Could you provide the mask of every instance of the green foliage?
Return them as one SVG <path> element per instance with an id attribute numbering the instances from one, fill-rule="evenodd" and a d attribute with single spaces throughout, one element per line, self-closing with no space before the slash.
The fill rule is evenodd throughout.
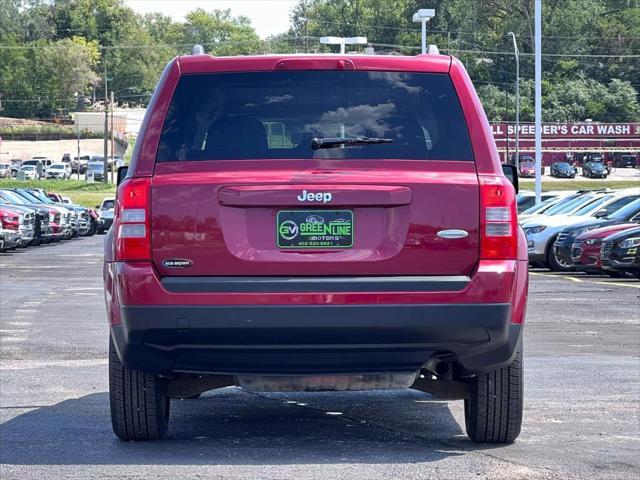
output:
<path id="1" fill-rule="evenodd" d="M 0 136 L 7 140 L 11 140 L 15 137 L 32 136 L 44 136 L 62 139 L 76 139 L 78 135 L 72 126 L 51 124 L 43 124 L 39 125 L 33 125 L 0 127 Z M 80 132 L 80 138 L 84 139 L 91 138 L 103 138 L 102 132 L 94 132 L 87 130 Z"/>
<path id="2" fill-rule="evenodd" d="M 13 179 L 0 179 L 0 188 L 42 188 L 49 192 L 55 192 L 63 196 L 67 196 L 75 203 L 87 207 L 92 208 L 101 203 L 104 198 L 115 196 L 115 185 L 111 183 L 107 184 L 101 182 L 95 183 L 89 183 L 83 180 L 36 180 L 20 181 Z"/>
<path id="3" fill-rule="evenodd" d="M 104 72 L 106 68 L 109 92 L 113 89 L 117 103 L 146 105 L 154 89 L 161 71 L 169 60 L 177 55 L 189 52 L 193 44 L 202 43 L 209 52 L 219 55 L 263 53 L 266 44 L 257 36 L 246 17 L 233 17 L 228 10 L 216 10 L 209 12 L 199 9 L 189 13 L 183 23 L 177 23 L 160 14 L 137 15 L 120 0 L 0 0 L 0 45 L 13 48 L 0 48 L 0 116 L 45 118 L 82 108 L 82 99 L 96 95 L 100 99 L 104 94 Z"/>
<path id="4" fill-rule="evenodd" d="M 201 44 L 205 46 L 208 51 L 218 56 L 237 55 L 244 55 L 260 53 L 263 49 L 263 44 L 251 26 L 249 20 L 245 17 L 232 17 L 229 10 L 217 10 L 207 12 L 201 8 L 187 14 L 185 18 L 185 22 L 181 27 L 181 36 L 182 42 L 188 45 Z"/>
<path id="5" fill-rule="evenodd" d="M 420 37 L 419 26 L 412 22 L 412 15 L 419 8 L 434 8 L 437 16 L 428 23 L 428 42 L 438 44 L 441 51 L 455 55 L 462 61 L 477 86 L 490 120 L 514 120 L 515 100 L 514 96 L 515 64 L 512 41 L 507 32 L 516 33 L 521 56 L 521 115 L 523 120 L 531 120 L 533 116 L 533 89 L 531 80 L 534 74 L 534 2 L 530 0 L 432 0 L 428 2 L 417 0 L 301 0 L 293 11 L 290 35 L 314 37 L 327 35 L 346 36 L 364 35 L 380 51 L 395 51 L 405 54 L 419 54 Z M 608 58 L 597 55 L 637 55 L 640 51 L 640 5 L 637 0 L 544 0 L 543 5 L 543 53 L 559 53 L 576 56 L 543 56 L 544 96 L 543 115 L 546 121 L 558 120 L 639 121 L 638 92 L 640 84 L 640 59 L 631 57 Z M 299 51 L 327 51 L 319 47 L 315 39 L 308 39 L 309 49 L 298 39 L 295 48 Z"/>
<path id="6" fill-rule="evenodd" d="M 637 188 L 638 184 L 637 180 L 611 180 L 607 179 L 601 180 L 600 179 L 586 180 L 579 179 L 573 180 L 547 180 L 543 178 L 543 191 L 572 190 L 592 190 L 605 188 L 609 188 L 613 190 L 633 188 Z M 535 186 L 535 180 L 519 179 L 519 185 L 520 191 L 529 190 L 534 190 Z"/>
<path id="7" fill-rule="evenodd" d="M 41 188 L 47 191 L 53 191 L 57 192 L 61 191 L 68 192 L 109 192 L 114 190 L 114 185 L 101 182 L 93 183 L 89 183 L 83 180 L 76 180 L 72 179 L 66 180 L 27 180 L 23 181 L 12 179 L 0 179 L 0 188 Z"/>
<path id="8" fill-rule="evenodd" d="M 579 78 L 556 83 L 548 79 L 543 82 L 543 119 L 548 122 L 567 122 L 588 119 L 612 122 L 631 122 L 640 120 L 640 107 L 636 90 L 629 82 L 614 79 L 607 85 L 588 78 Z M 489 121 L 513 121 L 515 117 L 515 96 L 512 89 L 506 91 L 492 84 L 479 86 L 478 91 Z M 525 121 L 534 121 L 533 94 L 533 83 L 530 79 L 521 83 L 520 118 Z"/>

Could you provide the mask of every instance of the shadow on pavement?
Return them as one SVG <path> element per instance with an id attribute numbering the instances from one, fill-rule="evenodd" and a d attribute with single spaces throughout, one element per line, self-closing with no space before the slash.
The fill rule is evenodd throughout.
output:
<path id="1" fill-rule="evenodd" d="M 19 465 L 155 464 L 166 465 L 241 464 L 258 465 L 321 463 L 385 463 L 391 459 L 395 463 L 410 463 L 436 461 L 452 455 L 463 455 L 465 450 L 478 449 L 466 437 L 453 417 L 446 402 L 436 401 L 426 394 L 414 391 L 289 394 L 250 394 L 235 387 L 209 392 L 197 400 L 172 401 L 172 416 L 168 437 L 161 442 L 132 443 L 117 441 L 111 430 L 107 392 L 88 395 L 22 413 L 0 425 L 0 463 Z M 16 412 L 5 406 L 5 419 L 7 411 Z"/>

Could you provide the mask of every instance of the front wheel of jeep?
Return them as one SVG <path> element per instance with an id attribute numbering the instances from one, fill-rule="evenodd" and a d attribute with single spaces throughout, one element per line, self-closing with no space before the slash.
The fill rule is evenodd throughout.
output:
<path id="1" fill-rule="evenodd" d="M 161 380 L 157 376 L 129 369 L 122 364 L 119 359 L 111 338 L 110 337 L 109 350 L 109 386 L 111 417 L 113 431 L 121 440 L 130 441 L 160 440 L 166 434 L 168 427 L 170 401 L 163 391 Z"/>
<path id="2" fill-rule="evenodd" d="M 503 444 L 512 443 L 518 436 L 521 429 L 523 409 L 523 377 L 522 354 L 522 342 L 521 340 L 512 363 L 495 371 L 473 377 L 469 383 L 470 396 L 465 402 L 465 421 L 467 433 L 471 440 L 478 443 L 496 443 Z"/>

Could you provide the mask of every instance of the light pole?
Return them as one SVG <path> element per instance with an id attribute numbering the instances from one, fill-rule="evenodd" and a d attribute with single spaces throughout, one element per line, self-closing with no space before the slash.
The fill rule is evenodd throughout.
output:
<path id="1" fill-rule="evenodd" d="M 520 96 L 519 87 L 520 83 L 519 68 L 519 52 L 518 48 L 515 34 L 512 32 L 507 33 L 512 37 L 514 49 L 516 64 L 516 83 L 515 87 L 516 105 L 515 103 L 516 111 L 516 135 L 515 140 L 516 144 L 515 149 L 515 165 L 518 170 L 519 166 L 519 128 L 520 106 Z"/>
<path id="2" fill-rule="evenodd" d="M 435 9 L 419 9 L 413 16 L 413 22 L 421 23 L 422 50 L 423 54 L 427 53 L 426 30 L 426 24 L 429 20 L 435 16 Z"/>
<path id="3" fill-rule="evenodd" d="M 108 85 L 107 70 L 106 55 L 104 55 L 102 59 L 104 63 L 104 115 L 104 133 L 103 138 L 104 142 L 103 149 L 103 175 L 104 177 L 103 182 L 108 183 L 108 123 L 109 119 L 108 114 L 109 110 L 108 101 Z"/>
<path id="4" fill-rule="evenodd" d="M 80 180 L 80 171 L 81 167 L 80 158 L 80 142 L 81 132 L 79 124 L 75 124 L 75 131 L 77 138 L 77 155 L 76 159 L 77 179 Z M 76 118 L 75 122 L 78 122 L 77 117 Z"/>
<path id="5" fill-rule="evenodd" d="M 326 37 L 320 37 L 320 44 L 331 44 L 340 45 L 340 54 L 345 54 L 345 44 L 367 44 L 367 37 L 338 37 L 328 36 Z"/>
<path id="6" fill-rule="evenodd" d="M 535 85 L 535 176 L 535 192 L 536 204 L 541 202 L 541 170 L 542 162 L 541 139 L 542 130 L 541 107 L 541 37 L 542 24 L 541 13 L 541 0 L 535 0 Z"/>

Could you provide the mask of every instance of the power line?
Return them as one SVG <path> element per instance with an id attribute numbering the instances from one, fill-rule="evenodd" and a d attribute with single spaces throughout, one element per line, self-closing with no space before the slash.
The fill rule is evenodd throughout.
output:
<path id="1" fill-rule="evenodd" d="M 193 46 L 192 42 L 187 44 L 147 44 L 125 45 L 99 46 L 97 48 L 101 50 L 152 49 L 156 49 L 161 47 L 168 48 L 189 48 Z M 543 57 L 589 58 L 640 58 L 640 54 L 586 54 L 564 53 L 542 53 Z M 451 51 L 459 53 L 495 55 L 504 55 L 513 56 L 513 51 L 489 50 L 474 50 L 453 48 L 449 49 L 443 48 L 442 51 Z M 0 45 L 0 49 L 48 49 L 67 48 L 66 46 L 56 45 Z M 218 47 L 226 45 L 259 44 L 263 40 L 240 40 L 228 43 L 216 42 L 201 42 L 200 44 L 204 46 L 209 46 Z M 368 42 L 370 45 L 406 49 L 419 50 L 420 46 Z M 305 37 L 299 36 L 288 36 L 283 38 L 301 40 L 305 38 L 312 39 L 317 39 L 320 37 L 310 36 Z M 533 57 L 534 53 L 529 53 L 521 52 L 520 55 L 524 57 Z"/>

